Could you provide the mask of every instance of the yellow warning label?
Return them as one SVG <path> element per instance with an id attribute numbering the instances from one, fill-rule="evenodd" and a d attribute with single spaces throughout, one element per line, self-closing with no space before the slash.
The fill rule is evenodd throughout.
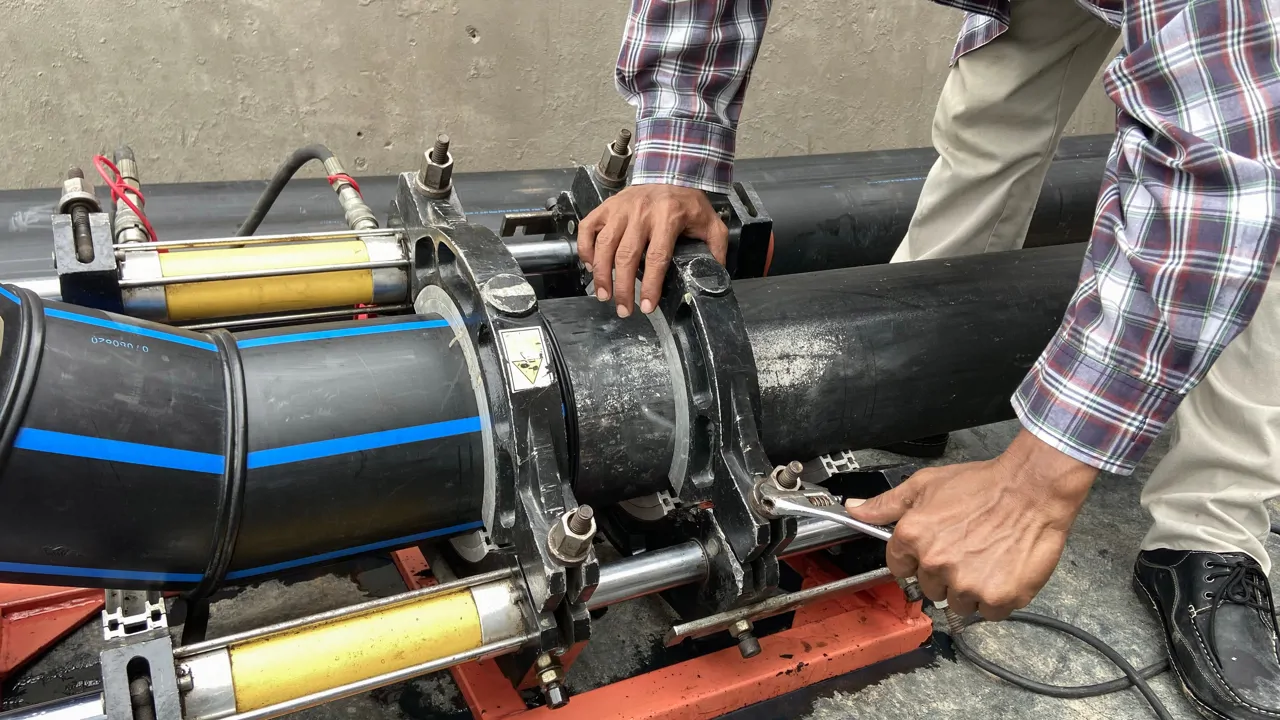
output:
<path id="1" fill-rule="evenodd" d="M 506 330 L 500 333 L 503 351 L 510 366 L 510 374 L 513 391 L 518 392 L 551 385 L 552 377 L 546 355 L 543 335 L 540 327 Z"/>

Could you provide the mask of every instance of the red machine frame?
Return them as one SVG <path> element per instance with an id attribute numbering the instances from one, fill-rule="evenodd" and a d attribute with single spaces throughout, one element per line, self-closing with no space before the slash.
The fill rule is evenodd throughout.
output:
<path id="1" fill-rule="evenodd" d="M 555 711 L 545 707 L 527 709 L 523 698 L 492 661 L 478 661 L 451 668 L 452 675 L 476 720 L 561 718 L 660 720 L 684 720 L 713 718 L 915 650 L 930 638 L 933 624 L 918 603 L 909 603 L 896 583 L 890 581 L 871 589 L 835 595 L 797 610 L 790 629 L 760 638 L 761 654 L 744 660 L 735 646 L 572 696 L 569 706 Z M 784 559 L 802 576 L 804 589 L 839 579 L 845 575 L 820 556 L 809 554 Z M 413 589 L 433 584 L 425 557 L 416 547 L 393 553 L 393 559 L 408 588 Z M 560 659 L 567 670 L 580 647 Z"/>
<path id="2" fill-rule="evenodd" d="M 12 584 L 0 584 L 0 681 L 63 638 L 101 610 L 104 604 L 103 590 Z"/>

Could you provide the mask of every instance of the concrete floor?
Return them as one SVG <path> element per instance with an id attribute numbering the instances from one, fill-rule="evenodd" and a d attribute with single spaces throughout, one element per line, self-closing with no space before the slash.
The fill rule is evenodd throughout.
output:
<path id="1" fill-rule="evenodd" d="M 1134 478 L 1105 476 L 1097 482 L 1055 575 L 1029 609 L 1077 624 L 1107 641 L 1138 667 L 1159 660 L 1163 649 L 1157 624 L 1130 589 L 1130 567 L 1148 520 L 1138 504 L 1140 486 L 1166 447 L 1160 442 Z M 835 692 L 817 699 L 804 717 L 814 719 L 900 720 L 924 718 L 1003 720 L 1061 718 L 1145 718 L 1153 716 L 1136 690 L 1128 690 L 1097 699 L 1069 701 L 1037 697 L 1002 682 L 966 663 L 941 660 L 935 666 L 896 676 L 854 693 Z M 286 583 L 274 580 L 214 605 L 209 629 L 212 636 L 360 601 L 394 586 L 394 569 L 376 563 L 352 569 L 351 576 L 328 575 Z M 650 598 L 613 607 L 593 630 L 597 641 L 590 645 L 570 672 L 570 689 L 580 692 L 637 672 L 661 652 L 661 637 L 672 616 L 660 601 Z M 1061 684 L 1083 684 L 1112 678 L 1118 673 L 1089 648 L 1038 628 L 1006 624 L 975 627 L 970 637 L 985 655 L 1027 675 Z M 451 680 L 443 673 L 298 714 L 309 720 L 372 718 L 432 720 L 469 717 Z M 32 667 L 9 692 L 85 688 L 93 683 L 97 628 L 90 626 L 79 631 Z M 1004 423 L 955 434 L 945 462 L 990 458 L 1001 450 L 1016 431 L 1016 424 Z M 1151 683 L 1176 718 L 1197 718 L 1167 674 Z M 879 453 L 864 453 L 867 461 L 892 459 Z"/>

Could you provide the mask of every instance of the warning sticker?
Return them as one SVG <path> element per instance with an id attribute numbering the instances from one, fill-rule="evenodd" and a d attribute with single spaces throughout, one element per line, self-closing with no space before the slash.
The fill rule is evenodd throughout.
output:
<path id="1" fill-rule="evenodd" d="M 500 336 L 505 357 L 509 366 L 512 387 L 514 392 L 519 392 L 549 386 L 553 379 L 549 360 L 546 356 L 542 327 L 500 331 Z"/>

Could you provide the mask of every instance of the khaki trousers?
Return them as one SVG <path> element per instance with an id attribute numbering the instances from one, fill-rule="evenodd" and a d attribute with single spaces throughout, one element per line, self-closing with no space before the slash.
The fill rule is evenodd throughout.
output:
<path id="1" fill-rule="evenodd" d="M 1043 183 L 1065 125 L 1102 66 L 1113 58 L 1118 32 L 1070 0 L 1014 0 L 1010 29 L 991 43 L 960 57 L 948 75 L 933 121 L 933 143 L 940 156 L 928 176 L 906 237 L 892 260 L 896 262 L 1021 248 Z M 1171 428 L 1172 446 L 1146 483 L 1141 502 L 1154 521 L 1141 547 L 1248 553 L 1269 572 L 1270 562 L 1263 545 L 1270 528 L 1266 503 L 1280 493 L 1280 280 L 1274 278 L 1251 324 L 1226 350 L 1204 380 L 1183 400 Z"/>

